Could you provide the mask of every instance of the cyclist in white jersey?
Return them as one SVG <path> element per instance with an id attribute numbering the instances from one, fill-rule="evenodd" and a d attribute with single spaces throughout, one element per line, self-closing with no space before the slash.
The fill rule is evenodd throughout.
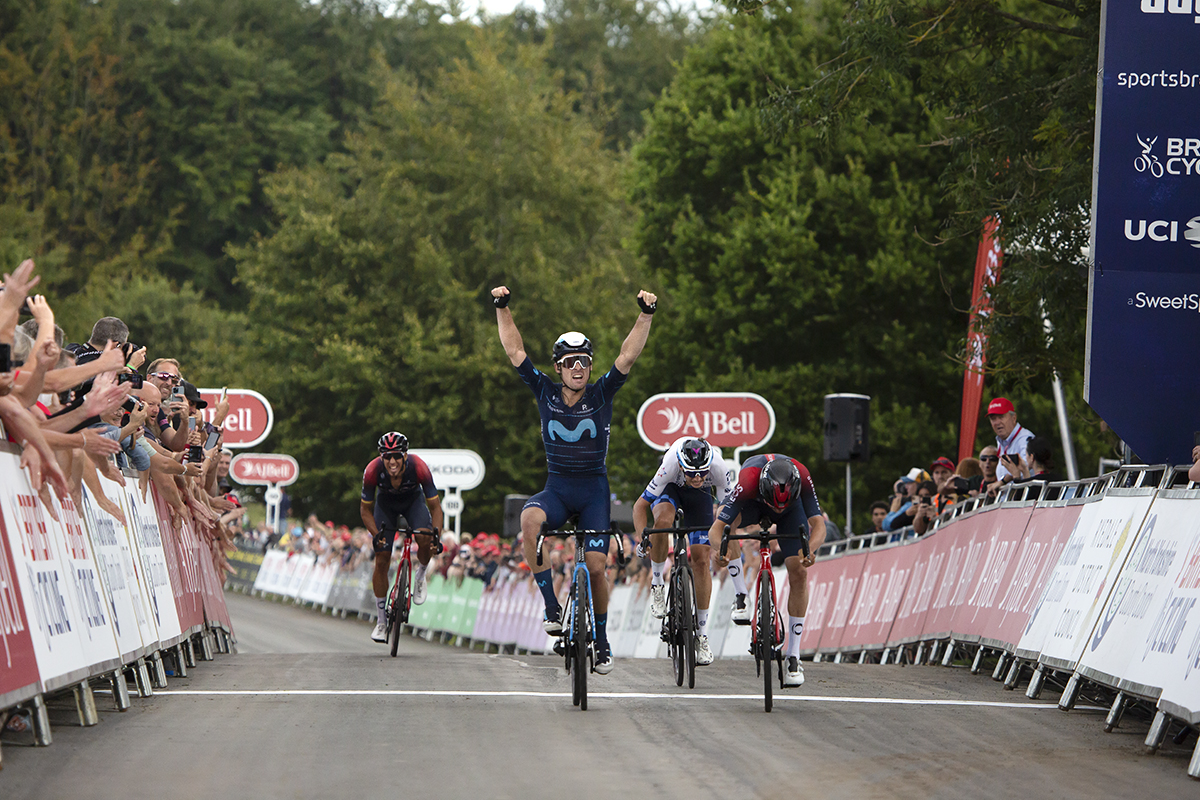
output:
<path id="1" fill-rule="evenodd" d="M 653 508 L 654 528 L 667 528 L 673 525 L 677 508 L 684 511 L 684 528 L 713 524 L 714 490 L 718 504 L 726 502 L 732 483 L 729 469 L 719 450 L 700 438 L 684 437 L 675 441 L 664 455 L 658 470 L 634 506 L 633 517 L 636 532 L 645 529 L 649 512 Z M 689 533 L 689 560 L 693 569 L 699 634 L 695 641 L 696 665 L 710 665 L 714 658 L 708 642 L 708 621 L 712 590 L 711 551 L 706 530 Z M 650 554 L 652 569 L 651 612 L 656 617 L 666 617 L 667 611 L 664 571 L 670 546 L 668 533 L 651 534 Z M 731 576 L 739 569 L 731 563 Z"/>

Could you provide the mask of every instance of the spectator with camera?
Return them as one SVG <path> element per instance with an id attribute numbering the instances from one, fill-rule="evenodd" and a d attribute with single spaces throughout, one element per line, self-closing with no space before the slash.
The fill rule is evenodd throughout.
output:
<path id="1" fill-rule="evenodd" d="M 997 397 L 990 402 L 987 409 L 988 418 L 996 437 L 996 448 L 999 459 L 996 469 L 996 481 L 991 488 L 999 488 L 1015 479 L 1019 471 L 1021 458 L 1026 452 L 1028 442 L 1035 434 L 1019 424 L 1014 406 L 1007 398 Z"/>
<path id="2" fill-rule="evenodd" d="M 1029 440 L 1026 446 L 1026 456 L 1017 465 L 1017 474 L 1013 481 L 1019 483 L 1031 481 L 1041 481 L 1050 482 L 1061 481 L 1062 477 L 1054 470 L 1054 459 L 1051 441 L 1046 437 L 1039 437 L 1035 436 Z"/>

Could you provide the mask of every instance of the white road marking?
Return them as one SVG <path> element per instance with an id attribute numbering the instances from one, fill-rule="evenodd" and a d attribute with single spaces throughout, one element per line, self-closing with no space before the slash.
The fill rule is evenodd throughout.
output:
<path id="1" fill-rule="evenodd" d="M 571 697 L 569 692 L 454 690 L 389 690 L 315 689 L 214 690 L 178 689 L 174 690 L 156 690 L 154 696 L 203 696 L 210 697 L 233 696 L 368 696 L 493 698 L 516 697 L 542 699 L 561 699 Z M 803 702 L 929 706 L 946 706 L 1045 710 L 1059 708 L 1055 703 L 1034 703 L 933 699 L 852 697 L 774 694 L 775 701 L 799 701 Z M 755 701 L 763 699 L 761 694 L 710 694 L 688 693 L 606 692 L 588 692 L 589 699 L 670 699 Z M 1101 711 L 1106 709 L 1094 706 L 1075 706 L 1079 710 Z"/>

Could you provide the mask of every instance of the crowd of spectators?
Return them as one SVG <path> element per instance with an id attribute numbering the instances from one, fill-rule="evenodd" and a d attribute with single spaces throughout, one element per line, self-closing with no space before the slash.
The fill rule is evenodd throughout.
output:
<path id="1" fill-rule="evenodd" d="M 115 316 L 98 319 L 85 341 L 70 342 L 45 297 L 31 293 L 40 281 L 33 260 L 26 260 L 11 275 L 6 273 L 0 293 L 0 421 L 6 441 L 20 450 L 20 462 L 47 513 L 57 520 L 62 509 L 82 509 L 84 486 L 95 505 L 125 524 L 124 511 L 104 493 L 99 475 L 122 485 L 132 482 L 146 500 L 152 483 L 168 507 L 171 524 L 177 530 L 189 523 L 208 545 L 217 570 L 230 569 L 224 554 L 236 535 L 230 526 L 242 514 L 238 498 L 218 485 L 221 430 L 229 405 L 222 401 L 205 420 L 206 405 L 195 386 L 184 379 L 183 366 L 174 358 L 158 357 L 148 362 L 147 348 L 131 344 L 129 326 Z"/>

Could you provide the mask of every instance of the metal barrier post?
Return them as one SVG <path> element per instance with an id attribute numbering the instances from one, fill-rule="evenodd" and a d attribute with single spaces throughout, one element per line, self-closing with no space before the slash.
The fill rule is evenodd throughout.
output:
<path id="1" fill-rule="evenodd" d="M 177 675 L 180 677 L 187 677 L 187 666 L 182 645 L 176 645 L 172 650 L 176 668 Z"/>
<path id="2" fill-rule="evenodd" d="M 1200 778 L 1200 741 L 1199 739 L 1188 767 L 1187 774 L 1193 778 Z"/>
<path id="3" fill-rule="evenodd" d="M 1006 677 L 1003 685 L 1005 690 L 1013 690 L 1019 681 L 1021 673 L 1023 669 L 1023 663 L 1021 659 L 1014 656 L 1012 665 Z"/>
<path id="4" fill-rule="evenodd" d="M 73 692 L 81 727 L 89 727 L 97 725 L 99 720 L 95 702 L 94 694 L 87 679 L 73 687 Z"/>
<path id="5" fill-rule="evenodd" d="M 131 702 L 127 684 L 123 669 L 118 669 L 111 673 L 110 677 L 114 699 L 117 710 L 123 712 L 128 710 L 131 706 Z"/>
<path id="6" fill-rule="evenodd" d="M 167 689 L 167 678 L 162 656 L 161 651 L 156 651 L 150 658 L 150 662 L 154 670 L 151 675 L 153 688 L 160 689 Z"/>
<path id="7" fill-rule="evenodd" d="M 1144 743 L 1147 750 L 1147 754 L 1153 754 L 1158 750 L 1165 738 L 1169 724 L 1169 719 L 1163 711 L 1157 710 Z"/>
<path id="8" fill-rule="evenodd" d="M 931 664 L 935 663 L 938 658 L 938 654 L 940 646 L 940 641 L 934 640 L 930 646 L 927 661 L 926 663 Z"/>
<path id="9" fill-rule="evenodd" d="M 1106 733 L 1111 733 L 1119 724 L 1127 705 L 1127 696 L 1122 692 L 1118 692 L 1114 701 L 1106 718 L 1104 729 Z"/>
<path id="10" fill-rule="evenodd" d="M 991 677 L 995 681 L 1001 680 L 1005 673 L 1005 668 L 1008 664 L 1009 654 L 1002 652 L 999 656 Z"/>
<path id="11" fill-rule="evenodd" d="M 191 642 L 190 638 L 183 641 L 180 646 L 184 654 L 186 667 L 191 668 L 196 667 L 196 658 L 192 642 Z"/>
<path id="12" fill-rule="evenodd" d="M 923 659 L 925 646 L 924 642 L 918 642 L 914 658 L 912 663 L 915 665 L 920 665 Z"/>
<path id="13" fill-rule="evenodd" d="M 969 674 L 976 675 L 980 672 L 982 659 L 986 648 L 981 645 L 976 651 Z"/>
<path id="14" fill-rule="evenodd" d="M 1081 686 L 1080 687 L 1081 680 L 1078 673 L 1073 673 L 1068 681 L 1058 704 L 1059 708 L 1063 710 L 1070 710 L 1074 708 Z"/>
<path id="15" fill-rule="evenodd" d="M 880 663 L 882 665 L 886 665 L 889 659 L 892 652 L 890 648 L 885 648 L 881 656 Z"/>
<path id="16" fill-rule="evenodd" d="M 1030 699 L 1038 699 L 1040 696 L 1042 685 L 1045 675 L 1045 667 L 1041 664 L 1037 664 L 1026 691 L 1026 696 Z"/>
<path id="17" fill-rule="evenodd" d="M 947 667 L 951 666 L 955 650 L 955 641 L 951 638 L 947 644 L 945 653 L 942 659 L 941 664 L 942 666 Z"/>
<path id="18" fill-rule="evenodd" d="M 200 649 L 199 659 L 203 661 L 213 661 L 215 658 L 211 643 L 206 632 L 202 632 L 196 636 L 199 639 Z"/>
<path id="19" fill-rule="evenodd" d="M 49 746 L 52 742 L 52 737 L 46 704 L 42 695 L 36 695 L 32 701 L 32 721 L 34 729 L 35 744 L 40 747 Z"/>
<path id="20" fill-rule="evenodd" d="M 133 670 L 139 696 L 144 698 L 153 696 L 153 689 L 151 684 L 148 670 L 144 658 L 139 658 L 131 668 Z"/>

